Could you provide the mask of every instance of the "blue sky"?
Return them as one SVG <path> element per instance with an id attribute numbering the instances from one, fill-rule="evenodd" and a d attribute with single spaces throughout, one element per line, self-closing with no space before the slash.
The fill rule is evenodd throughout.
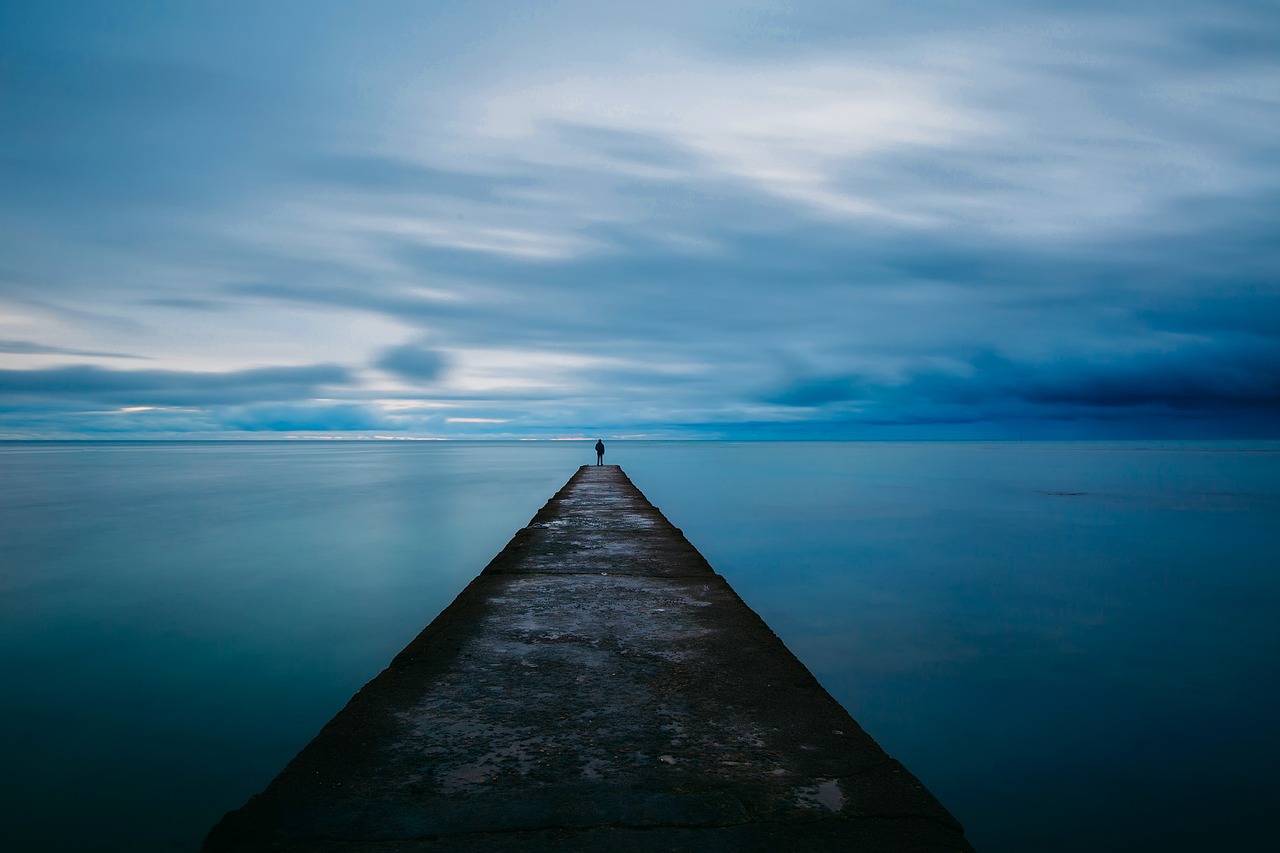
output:
<path id="1" fill-rule="evenodd" d="M 1275 3 L 500 2 L 0 2 L 0 437 L 510 437 L 615 436 L 785 438 L 1276 436 L 1280 429 L 1280 8 Z"/>

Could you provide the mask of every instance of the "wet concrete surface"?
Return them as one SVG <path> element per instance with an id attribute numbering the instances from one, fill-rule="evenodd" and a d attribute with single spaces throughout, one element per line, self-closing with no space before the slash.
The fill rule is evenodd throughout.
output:
<path id="1" fill-rule="evenodd" d="M 211 830 L 204 851 L 612 851 L 825 850 L 892 851 L 971 850 L 958 823 L 904 767 L 884 753 L 617 466 L 583 466 L 441 615 L 349 703 L 270 785 Z"/>

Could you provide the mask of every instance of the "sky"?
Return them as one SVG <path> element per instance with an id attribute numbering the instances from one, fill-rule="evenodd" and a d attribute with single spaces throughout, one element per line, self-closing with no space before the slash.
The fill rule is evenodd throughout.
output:
<path id="1" fill-rule="evenodd" d="M 213 2 L 0 0 L 0 438 L 991 438 L 1280 437 L 1280 5 L 1273 2 L 665 2 Z"/>

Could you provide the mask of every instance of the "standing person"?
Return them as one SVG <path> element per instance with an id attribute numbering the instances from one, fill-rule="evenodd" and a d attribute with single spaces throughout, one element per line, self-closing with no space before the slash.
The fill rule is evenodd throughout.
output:
<path id="1" fill-rule="evenodd" d="M 605 449 L 604 443 L 598 439 L 595 445 L 595 451 L 597 455 L 597 465 L 601 465 Z"/>

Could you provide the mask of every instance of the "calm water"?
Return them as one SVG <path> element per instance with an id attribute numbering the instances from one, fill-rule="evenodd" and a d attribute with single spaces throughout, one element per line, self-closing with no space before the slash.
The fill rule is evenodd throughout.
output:
<path id="1" fill-rule="evenodd" d="M 776 443 L 610 443 L 609 452 L 880 743 L 919 776 L 962 821 L 981 851 L 1272 850 L 1280 740 L 1280 443 Z M 590 453 L 588 443 L 0 444 L 0 818 L 6 850 L 191 851 L 218 817 L 264 785 L 356 691 L 448 603 Z"/>

